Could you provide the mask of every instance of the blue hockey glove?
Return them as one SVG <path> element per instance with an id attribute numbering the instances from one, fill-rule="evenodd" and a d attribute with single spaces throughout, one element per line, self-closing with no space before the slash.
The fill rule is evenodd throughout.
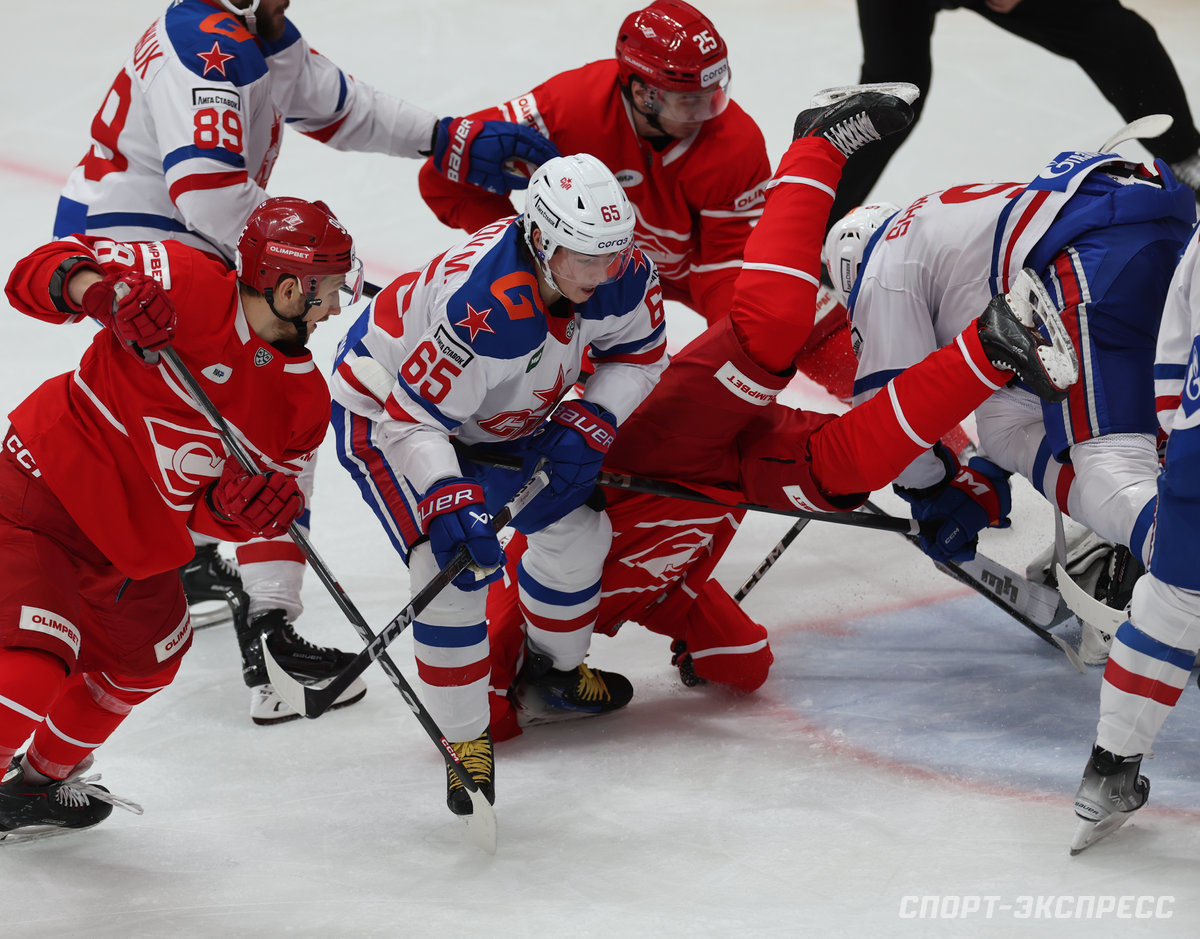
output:
<path id="1" fill-rule="evenodd" d="M 513 527 L 526 534 L 540 530 L 565 516 L 586 502 L 593 492 L 603 460 L 615 438 L 616 422 L 614 415 L 592 402 L 573 400 L 560 403 L 541 430 L 532 438 L 525 458 L 527 475 L 539 459 L 546 458 L 550 484 L 514 519 Z"/>
<path id="2" fill-rule="evenodd" d="M 494 193 L 506 193 L 512 190 L 527 188 L 530 174 L 541 164 L 560 155 L 556 146 L 531 127 L 509 122 L 447 117 L 438 122 L 432 155 L 434 167 L 451 181 L 474 185 Z"/>
<path id="3" fill-rule="evenodd" d="M 943 482 L 925 489 L 913 490 L 897 486 L 894 490 L 911 505 L 914 520 L 941 522 L 935 537 L 920 536 L 920 546 L 934 561 L 969 561 L 975 557 L 978 534 L 985 527 L 1010 527 L 1011 493 L 1006 472 L 984 457 L 973 457 L 964 468 L 951 453 L 939 444 L 935 451 L 947 466 L 948 474 Z"/>
<path id="4" fill-rule="evenodd" d="M 418 506 L 418 517 L 428 537 L 438 566 L 443 568 L 452 561 L 459 548 L 465 545 L 472 559 L 472 564 L 455 578 L 453 582 L 460 589 L 471 591 L 479 589 L 502 577 L 505 555 L 491 524 L 491 519 L 485 508 L 484 492 L 477 483 L 460 477 L 441 480 L 428 491 Z"/>

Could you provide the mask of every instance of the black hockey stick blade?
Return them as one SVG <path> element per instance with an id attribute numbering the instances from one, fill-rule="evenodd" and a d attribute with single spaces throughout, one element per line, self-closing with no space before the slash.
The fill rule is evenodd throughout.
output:
<path id="1" fill-rule="evenodd" d="M 274 689 L 285 702 L 303 716 L 315 719 L 331 707 L 352 682 L 385 652 L 388 645 L 403 632 L 440 592 L 471 564 L 471 558 L 465 546 L 460 548 L 452 560 L 433 577 L 412 599 L 407 606 L 386 625 L 344 669 L 320 686 L 304 684 L 285 670 L 273 656 L 267 644 L 260 639 L 266 667 Z M 534 473 L 504 508 L 494 516 L 491 523 L 493 530 L 498 532 L 546 486 L 549 480 L 543 461 L 535 469 Z"/>

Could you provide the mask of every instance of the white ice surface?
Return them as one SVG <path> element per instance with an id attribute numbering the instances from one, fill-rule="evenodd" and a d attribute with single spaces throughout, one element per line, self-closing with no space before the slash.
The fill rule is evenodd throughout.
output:
<path id="1" fill-rule="evenodd" d="M 1153 780 L 1152 802 L 1121 831 L 1075 859 L 1066 853 L 1075 822 L 1070 803 L 1093 734 L 1100 672 L 1077 675 L 1060 654 L 937 571 L 898 537 L 813 523 L 745 603 L 771 630 L 776 662 L 769 683 L 748 699 L 679 685 L 664 640 L 630 624 L 616 639 L 598 638 L 591 660 L 631 676 L 637 697 L 621 715 L 536 730 L 498 749 L 499 854 L 483 856 L 444 807 L 442 760 L 382 674 L 372 670 L 364 703 L 314 721 L 261 729 L 251 724 L 229 627 L 201 631 L 175 685 L 136 712 L 97 755 L 105 785 L 145 805 L 142 818 L 119 812 L 95 831 L 0 850 L 0 920 L 4 935 L 687 936 L 1095 935 L 1101 929 L 1164 937 L 1194 931 L 1200 909 L 1200 760 L 1197 691 L 1190 685 L 1143 768 Z M 290 13 L 315 46 L 356 75 L 445 114 L 504 100 L 556 71 L 605 56 L 630 2 L 299 2 Z M 874 192 L 898 203 L 950 183 L 1025 178 L 1059 149 L 1095 146 L 1122 122 L 1077 68 L 960 11 L 941 14 L 935 38 L 936 82 L 922 123 Z M 164 1 L 5 3 L 0 116 L 0 271 L 48 237 L 60 182 L 85 150 L 88 124 L 118 66 Z M 761 124 L 774 160 L 812 90 L 856 80 L 860 44 L 851 0 L 708 0 L 704 5 L 731 45 L 735 96 Z M 290 134 L 271 191 L 327 200 L 350 227 L 375 282 L 423 262 L 458 236 L 436 223 L 415 192 L 416 163 L 335 152 Z M 321 461 L 312 537 L 370 622 L 382 625 L 408 598 L 407 576 L 333 458 Z M 71 367 L 86 344 L 90 327 L 57 329 L 10 313 L 0 345 L 0 407 L 5 413 L 44 378 Z M 1184 0 L 1135 0 L 1172 53 L 1195 105 L 1200 105 L 1200 7 Z M 1049 514 L 1026 486 L 1017 487 L 1014 529 L 986 534 L 985 550 L 1018 569 L 1051 538 Z M 785 519 L 749 518 L 717 573 L 734 590 L 787 528 Z M 1049 919 L 1082 908 L 1078 896 L 1158 896 L 1170 919 Z M 352 649 L 358 639 L 311 576 L 301 628 L 311 638 Z M 910 895 L 994 897 L 991 918 L 903 919 Z M 833 402 L 801 379 L 788 400 L 827 410 Z M 693 313 L 671 310 L 674 346 L 700 329 Z M 314 337 L 323 362 L 350 316 Z M 395 644 L 399 665 L 414 678 L 410 642 Z"/>

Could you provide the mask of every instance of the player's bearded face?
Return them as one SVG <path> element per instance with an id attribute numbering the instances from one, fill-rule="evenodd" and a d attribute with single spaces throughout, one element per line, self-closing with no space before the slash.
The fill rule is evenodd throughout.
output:
<path id="1" fill-rule="evenodd" d="M 260 0 L 259 6 L 255 13 L 257 34 L 265 40 L 271 42 L 277 41 L 282 37 L 285 26 L 285 12 L 291 0 Z"/>

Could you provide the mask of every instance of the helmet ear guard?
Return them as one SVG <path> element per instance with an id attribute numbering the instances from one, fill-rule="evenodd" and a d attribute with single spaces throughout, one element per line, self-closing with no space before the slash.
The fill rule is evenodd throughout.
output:
<path id="1" fill-rule="evenodd" d="M 824 242 L 821 260 L 831 278 L 833 292 L 844 306 L 859 276 L 864 253 L 872 235 L 900 210 L 897 205 L 881 202 L 859 206 L 853 209 L 831 227 Z"/>

